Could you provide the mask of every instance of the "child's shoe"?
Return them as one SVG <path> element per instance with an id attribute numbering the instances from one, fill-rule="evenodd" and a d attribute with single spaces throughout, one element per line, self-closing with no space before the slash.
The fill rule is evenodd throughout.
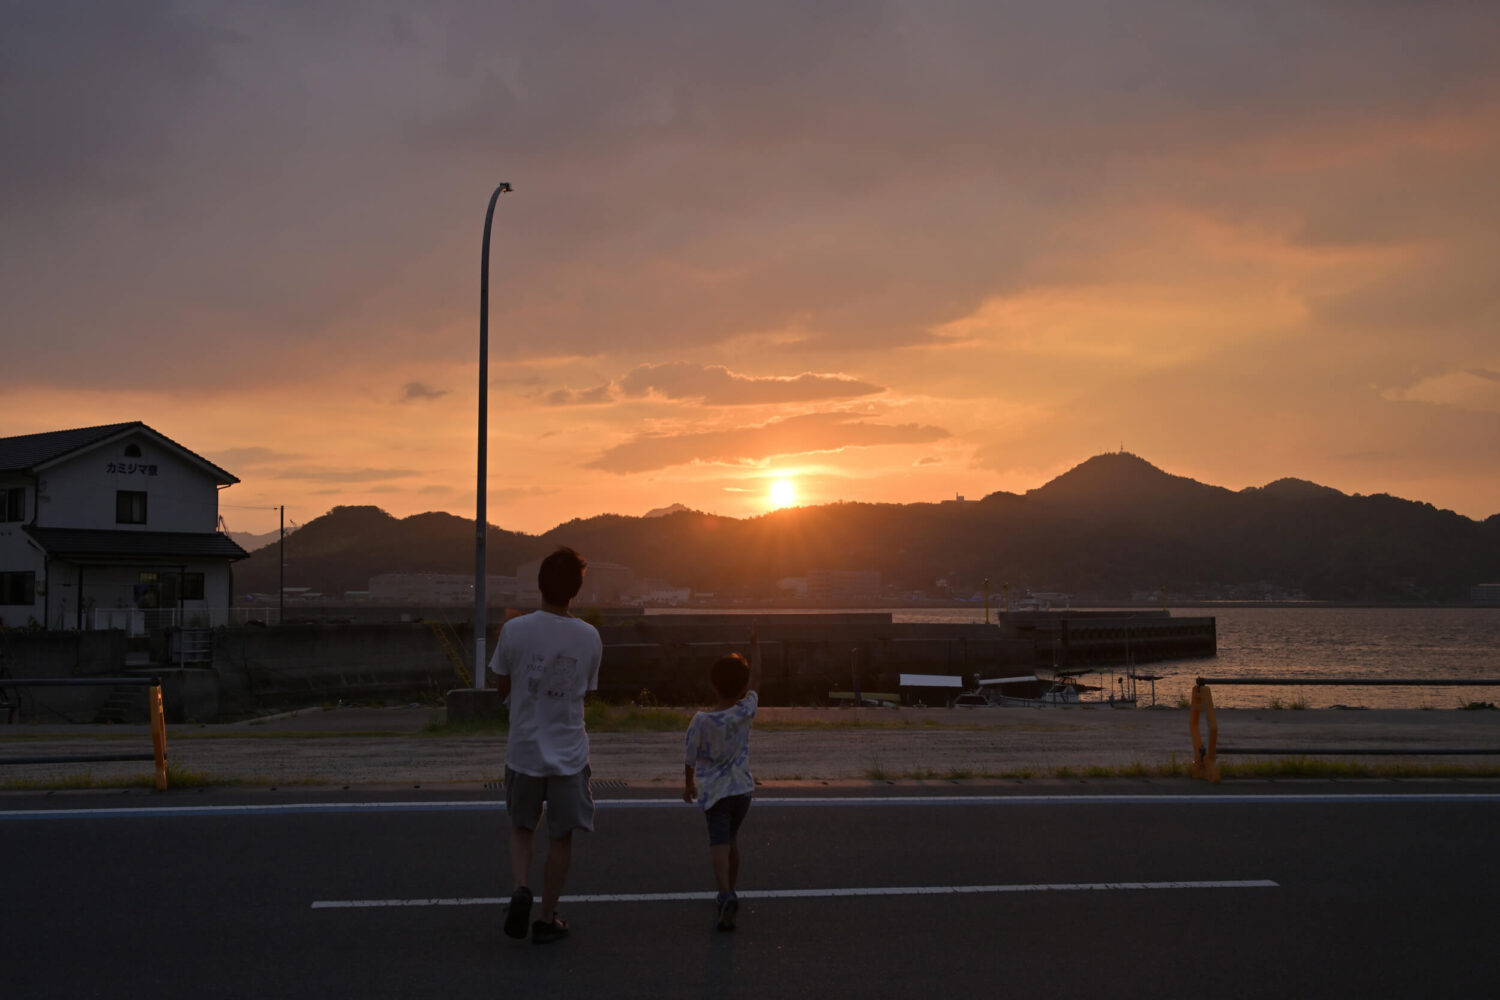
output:
<path id="1" fill-rule="evenodd" d="M 738 902 L 737 895 L 731 891 L 726 893 L 720 893 L 718 897 L 718 914 L 716 928 L 720 932 L 734 931 L 738 908 Z"/>

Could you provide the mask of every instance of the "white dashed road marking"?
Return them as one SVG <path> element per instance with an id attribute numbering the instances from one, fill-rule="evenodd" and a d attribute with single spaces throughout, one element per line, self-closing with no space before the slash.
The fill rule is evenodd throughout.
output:
<path id="1" fill-rule="evenodd" d="M 818 899 L 822 898 L 1095 891 L 1277 888 L 1279 883 L 1268 879 L 1249 880 L 1059 883 L 944 886 L 862 887 L 813 889 L 748 890 L 737 893 L 740 899 Z M 313 901 L 311 909 L 364 909 L 368 908 L 503 905 L 509 901 L 503 897 L 472 897 L 468 898 L 428 898 Z M 710 901 L 715 899 L 715 892 L 704 892 L 597 894 L 564 895 L 558 900 L 560 904 L 590 903 Z"/>

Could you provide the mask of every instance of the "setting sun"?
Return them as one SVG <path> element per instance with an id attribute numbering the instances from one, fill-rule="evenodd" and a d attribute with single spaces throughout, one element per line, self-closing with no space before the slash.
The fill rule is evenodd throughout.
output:
<path id="1" fill-rule="evenodd" d="M 797 490 L 793 481 L 785 477 L 772 481 L 768 494 L 768 504 L 773 509 L 786 507 L 795 505 L 797 501 Z"/>

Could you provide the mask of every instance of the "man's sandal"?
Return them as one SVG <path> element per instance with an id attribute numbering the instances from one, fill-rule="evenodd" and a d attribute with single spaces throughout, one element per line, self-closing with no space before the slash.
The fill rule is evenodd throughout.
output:
<path id="1" fill-rule="evenodd" d="M 559 940 L 567 936 L 569 931 L 567 923 L 561 918 L 554 915 L 553 921 L 547 922 L 537 921 L 532 924 L 532 943 L 537 944 L 544 944 Z"/>

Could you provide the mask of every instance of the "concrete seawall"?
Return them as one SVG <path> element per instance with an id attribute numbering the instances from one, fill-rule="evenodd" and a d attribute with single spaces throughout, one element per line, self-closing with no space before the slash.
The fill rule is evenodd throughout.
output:
<path id="1" fill-rule="evenodd" d="M 756 626 L 763 647 L 765 705 L 824 705 L 831 690 L 897 693 L 901 673 L 957 675 L 970 682 L 977 677 L 1029 672 L 1039 666 L 1106 663 L 1214 653 L 1212 619 L 1172 619 L 1156 613 L 1132 617 L 1080 613 L 1002 616 L 1000 624 L 894 623 L 888 611 L 864 614 L 658 615 L 608 619 L 599 626 L 606 650 L 599 691 L 611 700 L 690 704 L 708 700 L 708 665 L 729 651 L 748 652 L 747 629 Z M 470 625 L 423 620 L 250 626 L 213 630 L 205 658 L 191 663 L 126 664 L 122 632 L 10 634 L 15 677 L 80 677 L 151 673 L 162 676 L 168 719 L 178 722 L 240 717 L 272 708 L 378 699 L 421 692 L 434 695 L 469 684 L 474 644 Z M 113 703 L 122 722 L 144 719 L 144 698 L 136 708 L 128 690 L 88 689 L 36 689 L 20 696 L 21 714 L 33 721 L 92 721 Z"/>

